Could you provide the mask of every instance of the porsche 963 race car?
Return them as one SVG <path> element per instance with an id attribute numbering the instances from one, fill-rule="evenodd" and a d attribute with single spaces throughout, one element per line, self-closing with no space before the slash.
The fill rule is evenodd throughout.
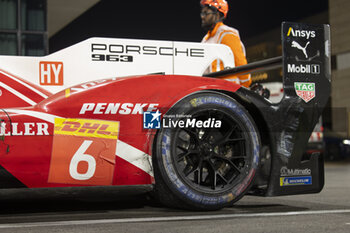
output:
<path id="1" fill-rule="evenodd" d="M 27 188 L 52 188 L 106 186 L 125 187 L 143 187 L 148 191 L 155 190 L 156 197 L 166 205 L 179 208 L 207 210 L 220 209 L 237 201 L 247 193 L 268 196 L 303 194 L 321 192 L 324 182 L 323 155 L 317 154 L 306 157 L 302 156 L 309 137 L 329 97 L 330 91 L 330 34 L 328 25 L 311 25 L 291 23 L 282 23 L 283 56 L 202 76 L 154 74 L 96 80 L 66 88 L 54 94 L 18 77 L 5 78 L 3 70 L 0 82 L 2 107 L 7 107 L 0 110 L 1 127 L 0 156 L 0 189 Z M 274 104 L 255 92 L 219 78 L 229 74 L 239 74 L 278 66 L 283 66 L 284 96 L 280 103 Z M 39 102 L 28 106 L 20 106 L 25 103 Z M 21 88 L 12 88 L 16 85 L 21 83 Z M 100 44 L 99 50 L 107 48 Z M 195 56 L 202 53 L 194 50 Z M 156 47 L 147 47 L 148 51 Z"/>

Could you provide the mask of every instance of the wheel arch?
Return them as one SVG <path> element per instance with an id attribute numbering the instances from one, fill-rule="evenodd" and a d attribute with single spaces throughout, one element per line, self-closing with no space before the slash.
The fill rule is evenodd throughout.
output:
<path id="1" fill-rule="evenodd" d="M 260 136 L 261 143 L 262 147 L 261 148 L 261 152 L 266 151 L 266 147 L 270 153 L 270 157 L 261 154 L 260 158 L 259 167 L 255 181 L 253 186 L 251 192 L 255 194 L 262 195 L 265 193 L 271 173 L 271 165 L 273 153 L 271 153 L 272 148 L 271 141 L 270 133 L 268 129 L 267 123 L 259 107 L 237 92 L 231 92 L 223 90 L 211 90 L 213 91 L 224 94 L 234 99 L 244 107 L 248 112 L 254 121 L 258 129 Z"/>
<path id="2" fill-rule="evenodd" d="M 262 144 L 265 145 L 270 145 L 270 138 L 269 140 L 270 135 L 267 126 L 267 124 L 264 118 L 259 109 L 254 103 L 250 102 L 242 96 L 237 93 L 221 90 L 212 90 L 212 91 L 224 94 L 234 99 L 242 105 L 248 112 L 253 119 L 258 128 L 260 135 Z"/>

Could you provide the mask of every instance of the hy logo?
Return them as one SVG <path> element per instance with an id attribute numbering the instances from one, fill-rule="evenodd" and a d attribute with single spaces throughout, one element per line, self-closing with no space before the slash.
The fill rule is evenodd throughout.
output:
<path id="1" fill-rule="evenodd" d="M 40 81 L 40 85 L 51 86 L 63 86 L 63 63 L 61 62 L 55 62 L 43 61 L 39 63 L 40 78 L 39 76 Z"/>
<path id="2" fill-rule="evenodd" d="M 309 39 L 310 38 L 315 38 L 316 36 L 316 32 L 314 31 L 300 30 L 296 30 L 291 27 L 290 27 L 287 34 L 288 38 L 290 36 L 296 37 Z"/>
<path id="3" fill-rule="evenodd" d="M 315 98 L 315 83 L 308 83 L 296 82 L 294 83 L 296 94 L 301 98 L 307 103 L 314 98 Z"/>

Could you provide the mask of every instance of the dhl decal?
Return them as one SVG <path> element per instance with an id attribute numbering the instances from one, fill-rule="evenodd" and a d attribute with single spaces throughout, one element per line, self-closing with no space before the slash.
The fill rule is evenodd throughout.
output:
<path id="1" fill-rule="evenodd" d="M 112 185 L 115 165 L 116 149 L 119 126 L 119 122 L 84 119 L 77 119 L 55 118 L 55 123 L 53 145 L 48 181 L 50 183 L 89 185 Z"/>
<path id="2" fill-rule="evenodd" d="M 55 122 L 54 135 L 67 135 L 87 137 L 103 138 L 116 139 L 118 138 L 119 122 L 105 121 L 98 120 L 82 119 L 73 119 L 59 118 L 55 118 Z"/>

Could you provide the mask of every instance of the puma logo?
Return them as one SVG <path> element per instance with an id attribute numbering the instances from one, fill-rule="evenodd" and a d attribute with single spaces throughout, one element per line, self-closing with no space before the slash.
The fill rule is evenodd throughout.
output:
<path id="1" fill-rule="evenodd" d="M 305 57 L 308 58 L 308 55 L 306 49 L 310 43 L 309 40 L 306 44 L 305 47 L 302 47 L 298 42 L 294 41 L 292 43 L 292 47 L 296 48 L 300 50 L 304 53 Z"/>

